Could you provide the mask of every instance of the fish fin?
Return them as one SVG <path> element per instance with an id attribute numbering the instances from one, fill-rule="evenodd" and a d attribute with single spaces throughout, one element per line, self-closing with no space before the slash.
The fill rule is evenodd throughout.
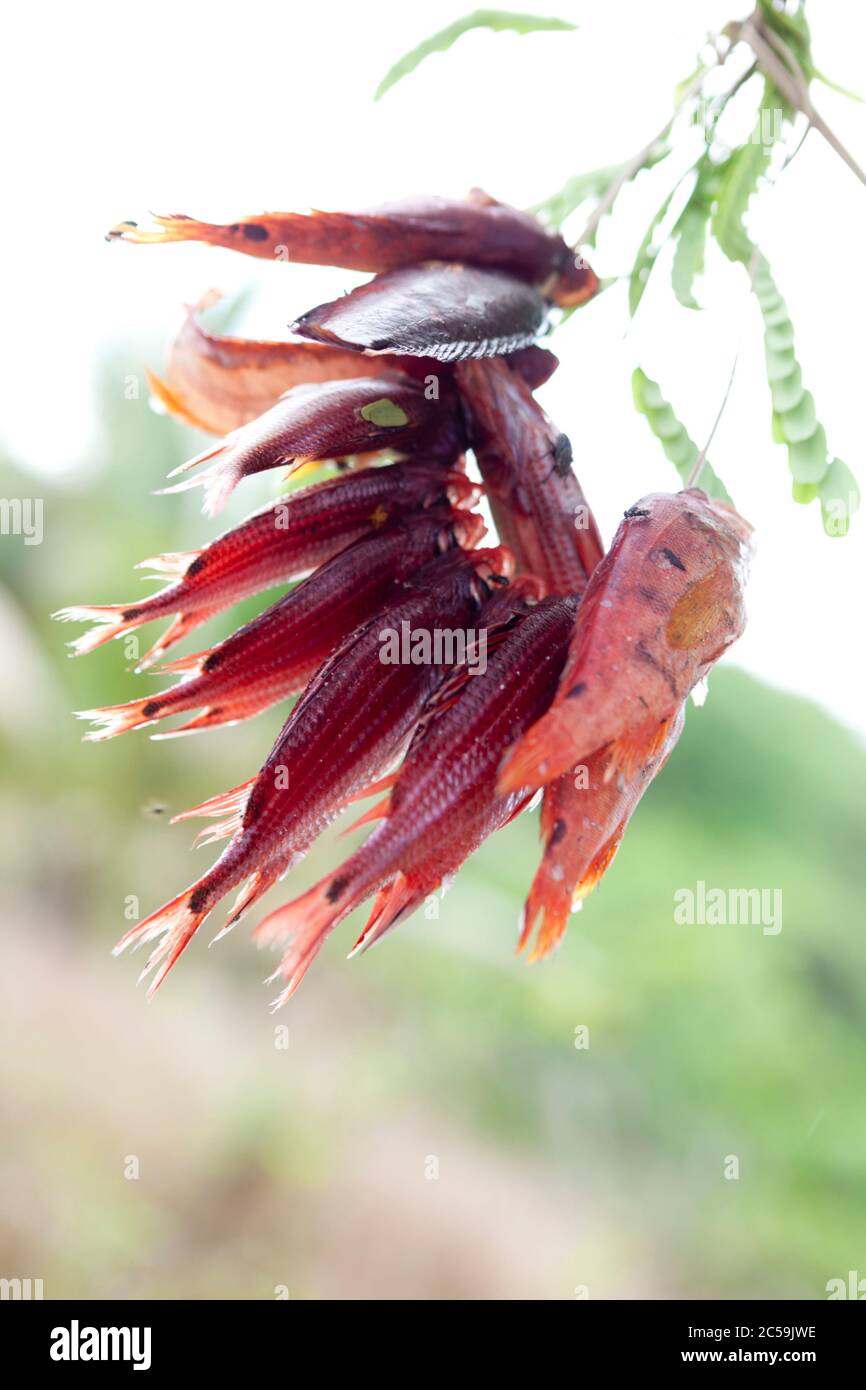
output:
<path id="1" fill-rule="evenodd" d="M 171 478 L 187 472 L 212 459 L 230 447 L 233 441 L 233 433 L 222 438 L 217 442 L 208 446 L 196 455 L 184 461 L 169 472 L 167 476 Z"/>
<path id="2" fill-rule="evenodd" d="M 348 826 L 339 833 L 341 838 L 353 832 L 361 827 L 374 821 L 387 817 L 389 813 L 391 800 L 390 796 L 386 796 L 363 813 Z"/>
<path id="3" fill-rule="evenodd" d="M 152 734 L 151 738 L 156 741 L 164 741 L 216 727 L 235 724 L 260 712 L 264 705 L 256 709 L 247 709 L 243 707 L 236 707 L 229 702 L 216 706 L 207 706 L 191 719 L 169 730 Z M 165 715 L 171 714 L 172 710 L 166 710 Z"/>
<path id="4" fill-rule="evenodd" d="M 255 902 L 267 892 L 280 876 L 280 868 L 257 869 L 241 888 L 231 909 L 225 924 L 209 944 L 214 944 L 229 932 L 241 919 Z"/>
<path id="5" fill-rule="evenodd" d="M 134 568 L 152 570 L 162 578 L 179 578 L 183 576 L 191 563 L 203 554 L 203 548 L 185 551 L 164 553 L 144 560 L 138 563 Z"/>
<path id="6" fill-rule="evenodd" d="M 211 654 L 212 649 L 205 649 L 165 662 L 161 662 L 154 673 L 159 675 L 166 674 L 188 673 L 192 672 L 199 674 L 204 663 Z"/>
<path id="7" fill-rule="evenodd" d="M 418 906 L 436 885 L 421 890 L 412 886 L 404 873 L 398 872 L 392 881 L 381 889 L 375 898 L 369 918 L 360 936 L 349 954 L 349 959 L 364 952 L 379 941 L 383 935 Z"/>
<path id="8" fill-rule="evenodd" d="M 426 703 L 423 713 L 417 724 L 411 743 L 413 750 L 426 738 L 434 724 L 452 707 L 464 692 L 469 682 L 474 678 L 469 660 L 451 670 Z M 500 645 L 505 635 L 507 624 L 492 626 L 488 629 L 486 650 L 488 655 Z"/>
<path id="9" fill-rule="evenodd" d="M 527 787 L 538 787 L 551 781 L 569 768 L 575 759 L 577 744 L 570 720 L 562 714 L 560 706 L 555 706 L 528 730 L 506 756 L 499 777 L 499 793 L 505 794 Z"/>
<path id="10" fill-rule="evenodd" d="M 589 895 L 598 884 L 614 859 L 624 834 L 628 819 L 626 816 L 617 826 L 596 854 L 582 877 L 572 890 L 572 910 L 576 910 L 577 906 Z"/>
<path id="11" fill-rule="evenodd" d="M 257 775 L 235 787 L 211 797 L 199 804 L 177 814 L 171 820 L 172 824 L 190 819 L 222 816 L 228 813 L 234 814 L 245 809 L 249 795 L 257 779 Z"/>
<path id="12" fill-rule="evenodd" d="M 137 669 L 144 670 L 151 666 L 168 648 L 184 638 L 192 631 L 223 610 L 218 606 L 194 611 L 182 611 L 177 614 L 171 623 L 139 662 Z M 159 670 L 164 671 L 193 669 L 192 665 L 175 665 L 171 663 L 161 663 Z M 207 657 L 208 651 L 197 653 L 189 661 Z"/>
<path id="13" fill-rule="evenodd" d="M 608 746 L 609 756 L 603 780 L 607 783 L 619 772 L 628 782 L 658 755 L 667 740 L 678 715 L 678 711 L 660 722 L 651 720 L 627 732 Z"/>
<path id="14" fill-rule="evenodd" d="M 343 805 L 347 806 L 383 791 L 390 790 L 394 785 L 398 776 L 398 771 L 394 771 L 368 784 L 347 797 Z"/>

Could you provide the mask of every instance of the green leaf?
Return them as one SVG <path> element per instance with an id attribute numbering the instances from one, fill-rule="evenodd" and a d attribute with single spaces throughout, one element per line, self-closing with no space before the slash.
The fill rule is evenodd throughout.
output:
<path id="1" fill-rule="evenodd" d="M 558 192 L 529 209 L 534 214 L 550 225 L 557 228 L 585 202 L 600 199 L 629 166 L 624 162 L 620 164 L 605 166 L 574 176 L 566 182 Z M 622 188 L 640 173 L 656 165 L 670 153 L 670 147 L 666 141 L 660 141 L 652 148 L 644 160 L 623 183 Z M 594 244 L 594 233 L 589 243 Z M 612 210 L 613 202 L 608 211 Z"/>
<path id="2" fill-rule="evenodd" d="M 829 89 L 859 104 L 866 104 L 866 98 L 834 81 L 817 69 L 813 69 L 813 75 L 814 79 L 820 82 Z"/>
<path id="3" fill-rule="evenodd" d="M 817 427 L 817 418 L 814 400 L 810 392 L 802 391 L 794 407 L 786 411 L 780 411 L 783 432 L 787 442 L 791 444 L 800 443 L 809 439 L 815 434 Z"/>
<path id="4" fill-rule="evenodd" d="M 790 373 L 770 383 L 774 410 L 783 415 L 793 409 L 802 398 L 804 393 L 800 366 L 795 361 Z"/>
<path id="5" fill-rule="evenodd" d="M 797 366 L 793 346 L 778 349 L 770 346 L 765 338 L 765 354 L 767 369 L 767 377 L 772 387 L 774 383 L 790 375 Z"/>
<path id="6" fill-rule="evenodd" d="M 681 217 L 678 233 L 675 228 L 676 244 L 671 273 L 671 281 L 677 300 L 686 308 L 701 309 L 693 293 L 693 285 L 696 278 L 703 273 L 707 227 L 710 213 L 709 207 L 689 205 Z"/>
<path id="7" fill-rule="evenodd" d="M 425 40 L 397 61 L 388 71 L 375 91 L 374 100 L 378 100 L 399 81 L 413 71 L 432 53 L 447 51 L 463 35 L 473 30 L 485 28 L 495 32 L 511 31 L 520 34 L 542 31 L 570 31 L 578 27 L 572 23 L 554 18 L 545 18 L 533 15 L 494 10 L 478 10 L 444 28 Z"/>
<path id="8" fill-rule="evenodd" d="M 705 155 L 698 163 L 696 180 L 688 201 L 672 230 L 672 237 L 676 243 L 671 274 L 672 286 L 679 302 L 686 308 L 700 309 L 693 293 L 694 280 L 703 272 L 707 229 L 718 184 L 718 171 Z"/>
<path id="9" fill-rule="evenodd" d="M 772 434 L 774 441 L 787 447 L 789 468 L 793 481 L 792 494 L 796 503 L 807 504 L 820 496 L 825 529 L 829 534 L 842 535 L 847 532 L 849 515 L 859 503 L 857 484 L 846 465 L 839 460 L 828 461 L 826 431 L 818 421 L 813 396 L 803 386 L 801 369 L 794 350 L 794 332 L 785 303 L 775 284 L 767 260 L 761 255 L 754 269 L 753 289 L 765 323 L 765 351 L 767 374 L 773 403 Z"/>
<path id="10" fill-rule="evenodd" d="M 834 458 L 818 490 L 821 502 L 822 516 L 825 532 L 830 536 L 843 536 L 847 534 L 850 517 L 860 506 L 860 494 L 856 480 L 847 466 L 839 459 Z"/>
<path id="11" fill-rule="evenodd" d="M 635 313 L 645 290 L 649 277 L 661 246 L 654 244 L 654 237 L 659 227 L 664 220 L 679 182 L 665 200 L 656 213 L 639 247 L 629 280 L 629 310 L 631 317 Z"/>
<path id="12" fill-rule="evenodd" d="M 658 384 L 637 367 L 632 375 L 632 391 L 636 410 L 645 416 L 653 433 L 660 441 L 667 458 L 673 463 L 684 483 L 688 480 L 699 454 L 698 448 L 665 399 Z M 721 480 L 706 460 L 695 483 L 709 495 L 730 502 L 730 497 Z"/>
<path id="13" fill-rule="evenodd" d="M 743 224 L 743 219 L 761 176 L 769 165 L 770 149 L 754 137 L 761 132 L 758 124 L 751 140 L 733 152 L 720 168 L 721 181 L 716 206 L 712 216 L 712 232 L 721 249 L 730 260 L 748 262 L 753 247 Z"/>
<path id="14" fill-rule="evenodd" d="M 795 481 L 801 484 L 820 484 L 828 471 L 828 455 L 826 435 L 823 426 L 818 425 L 810 436 L 802 440 L 789 444 L 788 456 L 790 472 Z"/>
<path id="15" fill-rule="evenodd" d="M 386 398 L 380 398 L 360 408 L 360 413 L 363 419 L 380 427 L 385 428 L 406 426 L 409 422 L 409 418 L 405 411 L 394 402 Z"/>

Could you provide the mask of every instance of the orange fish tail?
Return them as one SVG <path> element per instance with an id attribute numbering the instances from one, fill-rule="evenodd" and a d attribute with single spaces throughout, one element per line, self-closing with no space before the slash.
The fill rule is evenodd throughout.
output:
<path id="1" fill-rule="evenodd" d="M 163 981 L 211 910 L 215 899 L 211 896 L 212 871 L 188 889 L 126 932 L 114 948 L 113 954 L 119 955 L 130 946 L 134 949 L 149 942 L 157 941 L 157 945 L 151 953 L 139 978 L 144 979 L 154 968 L 158 967 L 148 989 L 148 997 L 152 995 Z"/>
<path id="2" fill-rule="evenodd" d="M 567 885 L 553 879 L 546 864 L 543 860 L 531 885 L 521 920 L 521 929 L 516 951 L 518 955 L 525 950 L 536 927 L 538 931 L 535 943 L 527 956 L 528 963 L 534 963 L 548 956 L 560 944 L 567 928 L 569 915 L 573 909 Z"/>
<path id="3" fill-rule="evenodd" d="M 124 704 L 81 711 L 76 713 L 77 718 L 88 720 L 97 726 L 84 735 L 84 741 L 103 741 L 137 728 L 143 727 L 174 712 L 169 697 L 170 691 L 161 696 L 144 697 Z"/>
<path id="4" fill-rule="evenodd" d="M 165 244 L 186 241 L 201 241 L 217 245 L 234 245 L 228 234 L 228 228 L 217 224 L 211 224 L 180 214 L 164 216 L 156 214 L 150 214 L 154 227 L 140 227 L 134 220 L 122 221 L 110 229 L 106 236 L 106 240 L 121 240 L 135 244 Z"/>
<path id="5" fill-rule="evenodd" d="M 97 625 L 68 644 L 71 656 L 78 656 L 94 650 L 100 646 L 147 621 L 149 617 L 143 616 L 130 619 L 125 616 L 128 610 L 137 611 L 143 605 L 115 605 L 70 606 L 59 610 L 52 615 L 55 620 L 63 622 L 90 622 Z"/>
<path id="6" fill-rule="evenodd" d="M 282 979 L 285 987 L 273 1004 L 276 1009 L 288 1000 L 298 987 L 305 974 L 330 932 L 373 891 L 364 874 L 352 881 L 352 859 L 343 868 L 323 879 L 306 893 L 267 916 L 254 930 L 253 939 L 261 946 L 290 942 L 277 970 L 268 981 Z"/>

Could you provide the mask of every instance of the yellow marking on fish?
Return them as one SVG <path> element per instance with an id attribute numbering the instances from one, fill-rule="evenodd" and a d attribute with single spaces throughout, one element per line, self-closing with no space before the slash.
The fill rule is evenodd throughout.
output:
<path id="1" fill-rule="evenodd" d="M 379 503 L 370 516 L 370 521 L 373 527 L 381 527 L 388 519 L 389 513 L 382 503 Z"/>
<path id="2" fill-rule="evenodd" d="M 727 602 L 730 596 L 727 567 L 722 563 L 704 578 L 691 585 L 673 607 L 665 632 L 667 641 L 672 648 L 689 650 L 700 645 L 723 625 L 728 627 L 727 612 Z"/>

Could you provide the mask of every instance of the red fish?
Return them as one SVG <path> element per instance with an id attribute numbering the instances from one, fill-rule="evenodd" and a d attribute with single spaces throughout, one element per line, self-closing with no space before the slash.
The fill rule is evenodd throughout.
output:
<path id="1" fill-rule="evenodd" d="M 664 746 L 666 724 L 692 689 L 742 632 L 746 622 L 743 595 L 751 549 L 751 528 L 731 507 L 693 488 L 676 494 L 651 494 L 627 511 L 608 552 L 595 571 L 583 599 L 566 667 L 554 705 L 513 751 L 502 770 L 501 790 L 547 783 L 605 745 L 614 744 L 611 756 L 626 778 Z"/>
<path id="2" fill-rule="evenodd" d="M 514 553 L 520 569 L 537 575 L 549 593 L 581 592 L 604 552 L 599 531 L 571 465 L 572 453 L 569 438 L 555 427 L 535 401 L 525 382 L 502 361 L 465 361 L 456 366 L 456 379 L 468 416 L 471 437 L 499 535 Z"/>
<path id="3" fill-rule="evenodd" d="M 675 747 L 684 724 L 684 708 L 682 704 L 665 724 L 657 749 L 648 756 L 647 761 L 625 775 L 617 769 L 609 746 L 590 755 L 582 769 L 563 775 L 546 787 L 542 805 L 541 828 L 545 851 L 530 890 L 524 911 L 518 951 L 523 951 L 538 923 L 537 941 L 527 959 L 537 961 L 548 955 L 559 943 L 566 930 L 569 915 L 580 907 L 583 899 L 594 889 L 611 863 L 637 804 Z"/>
<path id="4" fill-rule="evenodd" d="M 586 301 L 598 288 L 597 278 L 556 233 L 548 230 L 530 215 L 501 203 L 475 189 L 465 201 L 422 196 L 355 213 L 269 213 L 243 218 L 231 224 L 210 224 L 183 215 L 153 216 L 154 228 L 149 230 L 129 221 L 116 224 L 106 238 L 144 244 L 194 240 L 234 249 L 265 259 L 338 266 L 359 271 L 379 272 L 435 258 L 501 269 L 544 287 L 554 302 L 566 308 Z"/>
<path id="5" fill-rule="evenodd" d="M 145 666 L 216 613 L 250 595 L 298 577 L 324 563 L 368 531 L 379 531 L 390 521 L 438 501 L 474 503 L 480 490 L 460 473 L 443 469 L 439 463 L 414 460 L 342 475 L 283 496 L 198 551 L 159 556 L 138 566 L 157 571 L 159 576 L 179 576 L 158 593 L 133 603 L 64 608 L 53 616 L 62 621 L 92 621 L 98 625 L 70 644 L 76 656 L 155 619 L 176 615 L 173 622 L 140 663 Z"/>
<path id="6" fill-rule="evenodd" d="M 220 297 L 212 291 L 198 305 L 188 308 L 180 329 L 171 346 L 167 368 L 163 378 L 148 371 L 148 380 L 154 396 L 169 412 L 194 427 L 216 435 L 226 435 L 259 416 L 275 404 L 287 390 L 297 385 L 357 377 L 360 366 L 356 350 L 299 338 L 288 341 L 251 340 L 215 334 L 203 328 L 197 317 L 198 311 L 208 307 Z M 511 355 L 508 361 L 533 390 L 549 379 L 558 364 L 555 355 L 534 344 Z M 448 369 L 431 359 L 365 354 L 362 368 L 367 377 L 390 373 L 396 368 L 420 379 Z"/>
<path id="7" fill-rule="evenodd" d="M 125 934 L 115 950 L 158 940 L 143 973 L 160 966 L 149 990 L 155 991 L 206 917 L 228 892 L 244 883 L 224 930 L 228 930 L 312 843 L 354 792 L 385 771 L 408 738 L 426 701 L 444 676 L 440 664 L 390 663 L 381 660 L 383 631 L 409 625 L 410 632 L 429 633 L 436 628 L 465 628 L 487 594 L 486 576 L 507 570 L 510 558 L 501 549 L 468 553 L 455 549 L 423 568 L 403 586 L 403 595 L 348 638 L 320 671 L 290 715 L 264 766 L 253 780 L 185 814 L 227 817 L 208 834 L 209 840 L 232 836 L 221 857 L 198 882 Z"/>
<path id="8" fill-rule="evenodd" d="M 496 789 L 497 772 L 503 753 L 548 705 L 554 693 L 567 650 L 578 602 L 576 597 L 544 599 L 527 613 L 516 612 L 511 625 L 501 632 L 484 672 L 471 676 L 465 668 L 442 688 L 431 715 L 421 724 L 385 804 L 377 810 L 385 820 L 346 863 L 297 900 L 267 916 L 253 935 L 260 942 L 292 941 L 278 971 L 286 985 L 276 1004 L 281 1004 L 294 992 L 330 930 L 374 892 L 379 893 L 358 947 L 369 946 L 399 920 L 409 914 L 493 832 L 521 810 L 532 794 L 523 789 L 501 796 Z"/>
<path id="9" fill-rule="evenodd" d="M 450 462 L 463 450 L 463 435 L 452 394 L 446 393 L 431 399 L 420 384 L 396 371 L 386 377 L 366 377 L 294 387 L 266 412 L 174 470 L 171 476 L 210 461 L 210 466 L 197 475 L 163 491 L 172 492 L 203 485 L 206 493 L 205 513 L 215 515 L 242 478 L 283 465 L 289 474 L 303 464 L 385 449 L 408 450 Z"/>
<path id="10" fill-rule="evenodd" d="M 369 353 L 390 353 L 431 358 L 444 362 L 505 354 L 530 346 L 545 328 L 548 308 L 541 294 L 530 285 L 503 272 L 456 264 L 432 262 L 389 271 L 334 301 L 314 307 L 292 325 L 292 330 L 306 338 Z"/>
<path id="11" fill-rule="evenodd" d="M 199 709 L 203 712 L 162 738 L 246 719 L 303 688 L 327 656 L 357 625 L 367 621 L 401 580 L 406 579 L 445 548 L 461 542 L 470 547 L 480 540 L 485 528 L 481 518 L 471 513 L 434 508 L 406 518 L 358 540 L 323 565 L 287 595 L 215 647 L 163 665 L 162 671 L 184 672 L 184 678 L 173 687 L 121 705 L 86 711 L 78 715 L 101 726 L 84 737 L 90 741 L 100 741 L 185 711 Z"/>

